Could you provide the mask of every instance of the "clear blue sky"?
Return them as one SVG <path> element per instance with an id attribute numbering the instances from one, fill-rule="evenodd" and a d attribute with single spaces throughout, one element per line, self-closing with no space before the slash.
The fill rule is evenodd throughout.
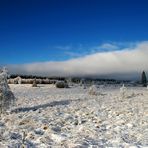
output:
<path id="1" fill-rule="evenodd" d="M 69 59 L 74 57 L 91 53 L 94 48 L 104 43 L 112 42 L 121 43 L 130 43 L 140 41 L 144 41 L 148 39 L 148 0 L 0 0 L 0 64 L 17 64 L 37 62 L 48 61 L 61 61 Z M 105 49 L 99 49 L 103 51 Z"/>

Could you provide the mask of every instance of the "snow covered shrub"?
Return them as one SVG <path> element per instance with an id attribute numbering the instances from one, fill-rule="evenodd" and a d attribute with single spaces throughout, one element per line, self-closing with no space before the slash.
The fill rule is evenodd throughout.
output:
<path id="1" fill-rule="evenodd" d="M 72 80 L 72 78 L 67 78 L 65 82 L 69 85 L 67 86 L 72 86 L 73 85 Z"/>
<path id="2" fill-rule="evenodd" d="M 86 83 L 85 79 L 81 79 L 80 82 L 80 84 L 79 85 L 83 87 L 85 90 L 86 88 Z"/>
<path id="3" fill-rule="evenodd" d="M 1 71 L 0 76 L 0 113 L 4 113 L 7 109 L 9 109 L 12 104 L 14 104 L 15 98 L 9 87 L 7 82 L 7 78 L 8 74 L 7 75 L 7 70 L 5 68 Z"/>
<path id="4" fill-rule="evenodd" d="M 98 95 L 97 88 L 95 85 L 93 85 L 89 88 L 88 93 L 90 95 Z"/>
<path id="5" fill-rule="evenodd" d="M 79 85 L 82 86 L 83 86 L 85 80 L 83 79 L 81 79 Z"/>
<path id="6" fill-rule="evenodd" d="M 120 89 L 120 93 L 122 98 L 125 98 L 127 93 L 127 89 L 124 85 L 124 83 Z"/>
<path id="7" fill-rule="evenodd" d="M 18 77 L 18 84 L 22 84 L 22 80 L 21 77 Z"/>
<path id="8" fill-rule="evenodd" d="M 21 84 L 22 82 L 22 81 L 21 77 L 17 76 L 19 77 L 14 78 L 14 84 Z"/>
<path id="9" fill-rule="evenodd" d="M 35 78 L 33 81 L 32 87 L 37 87 L 37 83 Z"/>
<path id="10" fill-rule="evenodd" d="M 57 81 L 59 82 L 55 82 L 57 83 L 55 84 L 57 88 L 68 88 L 68 84 L 67 83 L 62 81 Z"/>

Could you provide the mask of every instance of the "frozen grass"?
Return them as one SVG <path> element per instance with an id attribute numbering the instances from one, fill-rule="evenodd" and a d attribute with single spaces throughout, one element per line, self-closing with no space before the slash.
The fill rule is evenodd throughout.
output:
<path id="1" fill-rule="evenodd" d="M 10 87 L 17 99 L 16 106 L 8 113 L 2 116 L 0 122 L 0 147 L 4 148 L 8 146 L 12 148 L 24 145 L 24 146 L 41 148 L 54 147 L 68 147 L 72 148 L 81 147 L 87 148 L 92 146 L 101 147 L 128 147 L 132 146 L 139 147 L 144 147 L 148 146 L 148 114 L 147 116 L 148 108 L 148 90 L 145 88 L 127 88 L 126 92 L 126 96 L 123 97 L 120 91 L 120 87 L 111 86 L 102 88 L 100 95 L 100 88 L 95 88 L 96 95 L 89 95 L 89 90 L 79 86 L 70 88 L 59 89 L 52 85 L 40 85 L 34 88 L 30 85 L 12 85 Z"/>

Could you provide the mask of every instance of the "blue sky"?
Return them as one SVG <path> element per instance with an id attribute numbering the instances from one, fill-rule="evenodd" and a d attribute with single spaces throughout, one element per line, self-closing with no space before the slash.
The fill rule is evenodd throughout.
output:
<path id="1" fill-rule="evenodd" d="M 0 64 L 20 64 L 36 62 L 53 61 L 62 61 L 77 57 L 79 57 L 97 52 L 101 52 L 111 50 L 116 50 L 125 47 L 133 46 L 136 43 L 142 41 L 146 41 L 148 37 L 148 0 L 12 0 L 0 0 Z M 107 43 L 109 46 L 105 47 Z"/>

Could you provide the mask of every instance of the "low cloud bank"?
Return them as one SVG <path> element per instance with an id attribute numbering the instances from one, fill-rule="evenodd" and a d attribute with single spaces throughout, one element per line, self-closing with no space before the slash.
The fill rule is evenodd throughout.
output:
<path id="1" fill-rule="evenodd" d="M 105 52 L 97 53 L 85 56 L 85 57 L 78 58 L 60 62 L 46 62 L 34 63 L 19 65 L 10 65 L 6 67 L 8 67 L 10 72 L 14 74 L 29 74 L 33 75 L 52 76 L 87 76 L 85 77 L 91 76 L 105 78 L 127 79 L 139 79 L 141 73 L 144 69 L 147 73 L 148 71 L 148 41 L 144 42 L 142 42 L 138 44 L 135 48 L 131 49 L 132 48 L 128 48 L 120 50 Z"/>

